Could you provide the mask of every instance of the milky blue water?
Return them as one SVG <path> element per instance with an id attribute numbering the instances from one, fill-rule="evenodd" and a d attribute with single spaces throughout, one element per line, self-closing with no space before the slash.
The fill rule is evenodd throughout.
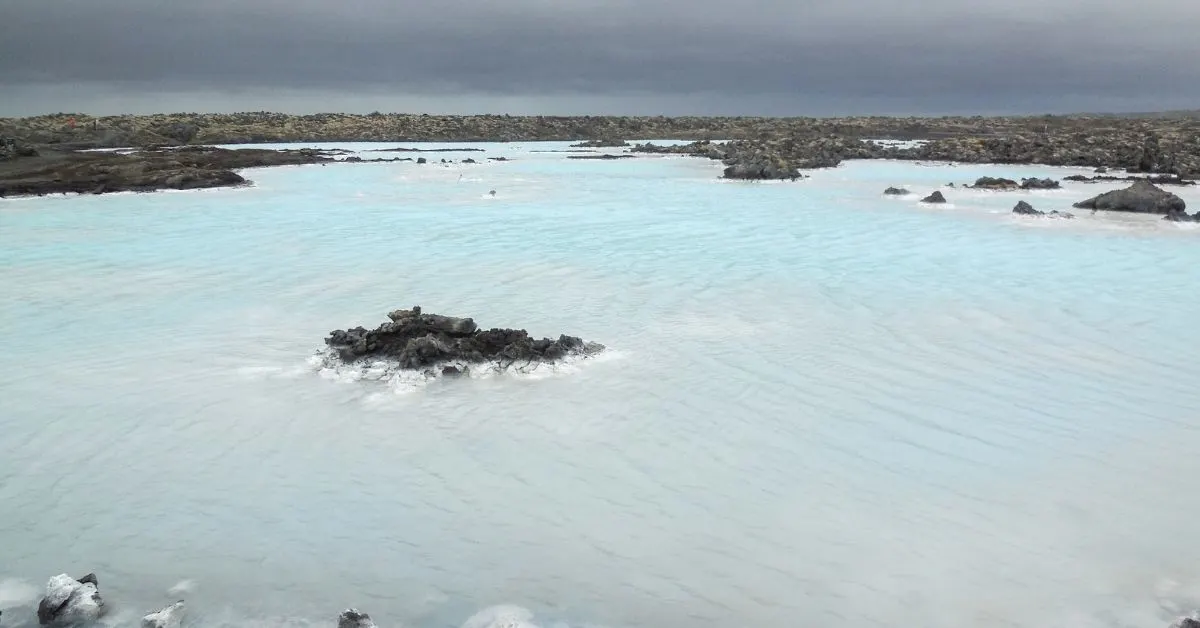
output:
<path id="1" fill-rule="evenodd" d="M 0 599 L 4 625 L 27 624 L 41 586 L 52 574 L 97 572 L 117 626 L 181 597 L 189 601 L 192 626 L 329 625 L 346 605 L 369 611 L 382 626 L 487 626 L 497 604 L 538 626 L 763 627 L 887 624 L 913 626 L 1154 626 L 1200 603 L 1199 491 L 1200 401 L 1193 364 L 1200 344 L 1200 231 L 1139 217 L 1083 214 L 1075 221 L 1016 218 L 1007 212 L 1020 198 L 1048 211 L 1114 187 L 1076 184 L 1052 193 L 984 192 L 942 188 L 952 203 L 939 208 L 879 195 L 890 184 L 920 193 L 980 176 L 1065 176 L 1066 169 L 855 162 L 786 184 L 721 183 L 716 162 L 663 156 L 607 162 L 566 160 L 562 144 L 507 144 L 446 158 L 510 155 L 512 162 L 469 165 L 351 164 L 250 170 L 253 188 L 0 201 L 0 320 L 5 336 L 0 395 Z M 542 335 L 572 333 L 611 347 L 601 358 L 555 370 L 461 381 L 371 381 L 313 367 L 310 358 L 330 329 L 382 323 L 388 310 L 411 305 Z M 1179 192 L 1200 210 L 1200 193 Z"/>

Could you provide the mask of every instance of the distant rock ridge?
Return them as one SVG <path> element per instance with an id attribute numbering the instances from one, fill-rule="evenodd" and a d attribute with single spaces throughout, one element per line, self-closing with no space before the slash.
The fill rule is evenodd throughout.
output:
<path id="1" fill-rule="evenodd" d="M 625 140 L 619 139 L 598 139 L 594 140 L 587 140 L 572 144 L 571 145 L 572 148 L 603 148 L 626 147 L 630 146 Z"/>
<path id="2" fill-rule="evenodd" d="M 587 144 L 618 145 L 618 138 L 657 138 L 677 140 L 723 139 L 754 142 L 764 145 L 793 142 L 808 146 L 796 157 L 826 156 L 821 159 L 881 158 L 947 162 L 1060 165 L 1125 169 L 1135 173 L 1166 173 L 1192 178 L 1200 175 L 1200 116 L 1107 116 L 1083 115 L 1010 117 L 967 116 L 932 118 L 894 117 L 787 118 L 743 117 L 433 115 L 384 113 L 294 115 L 270 112 L 244 112 L 228 114 L 173 114 L 94 116 L 78 113 L 0 119 L 0 136 L 14 138 L 31 146 L 52 145 L 67 149 L 182 144 L 219 144 L 312 142 L 521 141 L 573 141 L 588 137 Z M 898 145 L 874 140 L 925 140 L 915 145 Z"/>

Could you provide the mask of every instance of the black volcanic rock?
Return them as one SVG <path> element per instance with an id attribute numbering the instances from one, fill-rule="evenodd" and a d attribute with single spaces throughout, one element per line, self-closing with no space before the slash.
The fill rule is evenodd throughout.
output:
<path id="1" fill-rule="evenodd" d="M 1164 191 L 1147 180 L 1139 180 L 1127 188 L 1111 191 L 1074 204 L 1075 208 L 1140 213 L 1167 214 L 1182 212 L 1186 209 L 1186 203 L 1177 195 Z"/>
<path id="2" fill-rule="evenodd" d="M 570 145 L 571 148 L 601 148 L 626 147 L 630 145 L 625 141 L 620 139 L 598 139 L 596 140 L 587 140 Z"/>
<path id="3" fill-rule="evenodd" d="M 1048 178 L 1022 178 L 1020 186 L 1021 189 L 1057 189 L 1061 187 L 1061 184 L 1056 180 Z"/>
<path id="4" fill-rule="evenodd" d="M 1075 219 L 1074 215 L 1068 212 L 1062 212 L 1055 210 L 1048 212 L 1041 211 L 1036 209 L 1026 201 L 1019 201 L 1013 209 L 1011 213 L 1022 215 L 1043 217 L 1062 219 Z"/>
<path id="5" fill-rule="evenodd" d="M 926 203 L 934 203 L 932 204 L 946 203 L 947 201 L 943 194 L 939 191 L 935 191 L 927 197 L 921 199 L 921 202 Z"/>
<path id="6" fill-rule="evenodd" d="M 1164 221 L 1175 222 L 1200 222 L 1200 212 L 1190 215 L 1183 211 L 1177 211 L 1166 214 L 1163 218 Z"/>
<path id="7" fill-rule="evenodd" d="M 906 189 L 893 187 L 889 187 L 882 193 L 885 195 L 905 195 L 910 194 L 910 191 Z"/>
<path id="8" fill-rule="evenodd" d="M 41 151 L 35 156 L 0 162 L 0 196 L 75 192 L 95 194 L 124 191 L 149 191 L 161 189 L 193 189 L 237 185 L 247 181 L 234 170 L 270 166 L 327 163 L 336 160 L 329 153 L 311 149 L 283 150 L 257 149 L 228 149 L 204 146 L 188 146 L 177 148 L 161 148 L 141 150 L 130 153 Z"/>
<path id="9" fill-rule="evenodd" d="M 1018 184 L 1011 179 L 988 177 L 984 176 L 977 179 L 972 187 L 986 189 L 1010 189 L 1018 187 Z"/>
<path id="10" fill-rule="evenodd" d="M 634 158 L 634 155 L 624 154 L 617 155 L 611 154 L 602 154 L 598 155 L 568 155 L 566 159 L 577 160 L 614 160 Z"/>
<path id="11" fill-rule="evenodd" d="M 1040 216 L 1046 213 L 1036 209 L 1026 201 L 1019 201 L 1013 209 L 1012 212 L 1017 214 L 1028 215 L 1033 215 Z"/>
<path id="12" fill-rule="evenodd" d="M 338 617 L 337 628 L 376 628 L 376 625 L 369 615 L 361 612 L 354 608 L 350 608 L 343 611 Z"/>
<path id="13" fill-rule="evenodd" d="M 503 367 L 518 362 L 555 362 L 571 355 L 590 355 L 603 351 L 604 345 L 584 341 L 577 337 L 562 335 L 556 340 L 532 338 L 525 330 L 495 328 L 481 331 L 471 318 L 461 318 L 422 313 L 420 306 L 407 310 L 396 310 L 387 315 L 392 320 L 373 330 L 358 328 L 332 331 L 325 341 L 344 363 L 381 358 L 396 360 L 403 369 L 419 370 L 441 364 L 499 362 Z M 454 375 L 452 371 L 442 370 L 446 374 Z"/>

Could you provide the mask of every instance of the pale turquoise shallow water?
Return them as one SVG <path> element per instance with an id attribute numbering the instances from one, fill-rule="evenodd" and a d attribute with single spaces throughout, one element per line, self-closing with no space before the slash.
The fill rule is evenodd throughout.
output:
<path id="1" fill-rule="evenodd" d="M 0 201 L 0 315 L 7 359 L 0 380 L 0 607 L 17 626 L 49 575 L 97 571 L 120 626 L 180 596 L 189 600 L 195 626 L 329 624 L 341 608 L 355 604 L 386 626 L 460 626 L 475 612 L 501 603 L 526 607 L 542 626 L 826 626 L 877 622 L 929 626 L 1161 626 L 1175 611 L 1200 602 L 1197 545 L 1200 401 L 1193 364 L 1200 341 L 1200 231 L 1131 217 L 1085 215 L 1072 222 L 1012 218 L 1007 212 L 1020 197 L 1050 210 L 1110 188 L 1081 185 L 1038 194 L 945 191 L 953 205 L 936 209 L 878 194 L 888 184 L 926 191 L 985 175 L 1066 175 L 1063 169 L 854 162 L 794 184 L 722 183 L 712 161 L 653 157 L 613 162 L 567 161 L 556 143 L 483 146 L 515 161 L 445 167 L 402 163 L 251 170 L 254 188 Z M 571 332 L 613 347 L 605 357 L 556 373 L 413 385 L 345 380 L 317 372 L 306 362 L 331 328 L 381 323 L 387 310 L 412 305 L 544 335 Z M 1180 192 L 1197 209 L 1200 193 Z"/>

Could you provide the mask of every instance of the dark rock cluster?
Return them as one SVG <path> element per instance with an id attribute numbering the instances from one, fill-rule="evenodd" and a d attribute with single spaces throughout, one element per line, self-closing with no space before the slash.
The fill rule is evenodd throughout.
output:
<path id="1" fill-rule="evenodd" d="M 582 141 L 571 145 L 571 148 L 604 148 L 625 147 L 629 146 L 628 142 L 621 139 L 613 139 L 599 139 Z"/>
<path id="2" fill-rule="evenodd" d="M 1017 182 L 1006 178 L 997 178 L 985 176 L 977 179 L 972 187 L 984 189 L 1014 189 L 1018 187 Z"/>
<path id="3" fill-rule="evenodd" d="M 1025 190 L 1036 189 L 1057 189 L 1061 188 L 1061 183 L 1051 178 L 1023 178 L 1021 181 L 1020 188 Z"/>
<path id="4" fill-rule="evenodd" d="M 441 365 L 497 362 L 504 368 L 512 365 L 539 362 L 553 363 L 571 355 L 591 355 L 603 350 L 603 345 L 584 341 L 577 337 L 562 335 L 556 340 L 532 338 L 524 329 L 497 329 L 481 330 L 471 318 L 462 318 L 423 313 L 418 305 L 411 309 L 394 311 L 388 314 L 390 321 L 371 331 L 361 327 L 331 332 L 325 342 L 345 364 L 369 358 L 395 360 L 403 369 L 420 370 Z M 455 374 L 453 370 L 443 373 Z"/>
<path id="5" fill-rule="evenodd" d="M 1036 216 L 1044 216 L 1052 218 L 1072 219 L 1076 216 L 1068 212 L 1062 212 L 1055 210 L 1049 212 L 1041 211 L 1036 209 L 1026 201 L 1019 201 L 1013 209 L 1012 213 L 1021 215 Z"/>

